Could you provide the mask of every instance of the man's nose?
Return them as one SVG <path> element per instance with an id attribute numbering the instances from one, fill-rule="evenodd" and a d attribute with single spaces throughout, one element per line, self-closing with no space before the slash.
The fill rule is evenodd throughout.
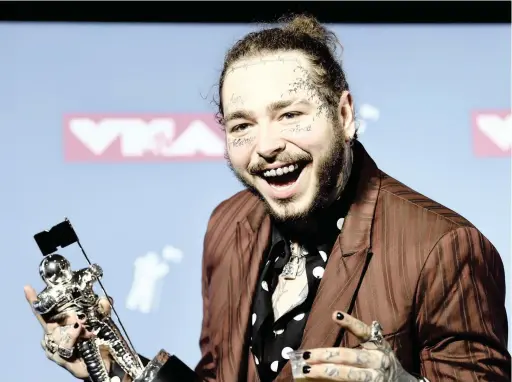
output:
<path id="1" fill-rule="evenodd" d="M 285 149 L 286 145 L 284 140 L 282 139 L 277 131 L 272 131 L 271 127 L 266 129 L 263 129 L 263 131 L 260 135 L 257 144 L 256 151 L 258 155 L 266 159 L 272 159 Z"/>

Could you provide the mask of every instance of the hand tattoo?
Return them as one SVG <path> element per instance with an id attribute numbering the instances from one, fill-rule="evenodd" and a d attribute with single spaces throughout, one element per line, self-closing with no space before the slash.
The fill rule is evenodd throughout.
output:
<path id="1" fill-rule="evenodd" d="M 72 325 L 66 325 L 68 326 L 63 326 L 59 327 L 60 341 L 60 343 L 67 344 L 70 342 L 71 342 L 71 337 L 68 332 L 71 326 Z"/>
<path id="2" fill-rule="evenodd" d="M 398 359 L 392 349 L 391 345 L 384 339 L 382 344 L 377 346 L 377 350 L 361 351 L 358 355 L 358 362 L 363 358 L 362 354 L 367 354 L 376 352 L 376 351 L 380 353 L 380 365 L 374 370 L 378 372 L 378 378 L 371 381 L 408 382 L 416 382 L 419 380 L 404 370 Z"/>

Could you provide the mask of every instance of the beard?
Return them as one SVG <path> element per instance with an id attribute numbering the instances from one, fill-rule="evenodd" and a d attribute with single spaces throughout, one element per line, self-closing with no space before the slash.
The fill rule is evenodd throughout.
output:
<path id="1" fill-rule="evenodd" d="M 234 175 L 246 189 L 256 196 L 264 203 L 266 210 L 275 222 L 287 230 L 294 231 L 302 231 L 316 224 L 319 218 L 328 207 L 337 199 L 347 182 L 350 174 L 352 160 L 351 146 L 344 139 L 341 124 L 337 123 L 333 126 L 336 132 L 335 138 L 326 149 L 323 156 L 317 160 L 318 164 L 313 175 L 317 180 L 312 202 L 300 211 L 295 209 L 291 200 L 273 201 L 281 207 L 278 212 L 263 196 L 240 172 L 235 169 L 226 152 L 226 157 L 228 165 Z M 289 154 L 284 153 L 275 160 L 291 163 L 311 158 L 310 154 L 292 158 Z M 258 165 L 250 166 L 248 171 L 253 174 L 264 167 L 266 163 L 259 163 Z"/>

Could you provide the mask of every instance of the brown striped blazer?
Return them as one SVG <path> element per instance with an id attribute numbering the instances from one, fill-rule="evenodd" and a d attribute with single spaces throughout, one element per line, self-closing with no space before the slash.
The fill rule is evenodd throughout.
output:
<path id="1" fill-rule="evenodd" d="M 505 306 L 505 279 L 502 261 L 494 246 L 469 222 L 459 215 L 416 192 L 380 171 L 361 145 L 357 143 L 354 148 L 361 151 L 363 163 L 356 200 L 349 211 L 339 236 L 330 256 L 305 329 L 301 349 L 308 349 L 334 346 L 354 347 L 358 344 L 351 335 L 340 333 L 339 328 L 330 318 L 334 310 L 348 311 L 369 325 L 375 319 L 383 325 L 385 335 L 406 370 L 419 373 L 432 381 L 510 381 L 511 360 L 507 348 L 508 333 Z M 202 287 L 204 313 L 200 342 L 202 357 L 195 371 L 208 381 L 237 382 L 259 380 L 249 348 L 248 326 L 252 300 L 264 252 L 270 237 L 270 220 L 260 200 L 247 191 L 242 191 L 220 204 L 210 218 L 204 243 Z M 289 363 L 275 381 L 292 381 Z"/>

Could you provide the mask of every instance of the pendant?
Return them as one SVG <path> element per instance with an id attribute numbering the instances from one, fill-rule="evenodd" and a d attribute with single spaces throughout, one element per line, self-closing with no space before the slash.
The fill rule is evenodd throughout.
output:
<path id="1" fill-rule="evenodd" d="M 288 263 L 284 266 L 281 275 L 285 280 L 293 280 L 297 277 L 298 269 L 298 258 L 296 257 L 292 257 Z"/>
<path id="2" fill-rule="evenodd" d="M 303 257 L 309 253 L 305 249 L 301 247 L 296 243 L 292 242 L 290 245 L 291 253 L 291 257 L 287 264 L 283 268 L 281 275 L 285 280 L 295 280 L 298 274 L 300 262 Z"/>

